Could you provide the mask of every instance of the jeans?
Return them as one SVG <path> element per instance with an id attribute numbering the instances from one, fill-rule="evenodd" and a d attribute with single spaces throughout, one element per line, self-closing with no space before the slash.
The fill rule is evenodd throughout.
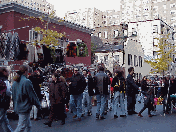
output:
<path id="1" fill-rule="evenodd" d="M 9 121 L 6 114 L 6 110 L 3 109 L 5 108 L 0 108 L 0 124 L 2 128 L 3 131 L 4 129 L 4 132 L 13 132 L 13 131 L 10 125 L 9 126 Z"/>
<path id="2" fill-rule="evenodd" d="M 121 116 L 122 115 L 127 115 L 125 114 L 125 110 L 124 97 L 124 93 L 120 93 L 119 91 L 115 91 L 114 94 L 114 102 L 113 107 L 114 105 L 113 109 L 114 107 L 114 115 L 117 115 L 117 112 L 119 100 L 120 100 Z"/>
<path id="3" fill-rule="evenodd" d="M 168 97 L 168 99 L 166 94 L 163 98 L 164 99 L 162 103 L 163 103 L 163 113 L 168 112 L 169 112 L 170 109 L 169 109 L 171 106 L 170 97 Z M 169 94 L 169 96 L 170 96 L 170 95 Z"/>
<path id="4" fill-rule="evenodd" d="M 72 108 L 72 102 L 74 102 L 73 99 L 73 95 L 70 95 L 69 107 L 69 111 L 71 114 Z"/>
<path id="5" fill-rule="evenodd" d="M 80 95 L 72 95 L 71 104 L 71 108 L 73 112 L 74 115 L 77 115 L 78 118 L 81 118 L 82 112 L 82 100 L 83 94 L 78 94 Z"/>
<path id="6" fill-rule="evenodd" d="M 30 118 L 32 118 L 37 119 L 37 115 L 38 111 L 37 107 L 34 105 L 33 104 L 32 109 L 30 113 Z"/>
<path id="7" fill-rule="evenodd" d="M 31 132 L 31 124 L 30 117 L 30 113 L 19 113 L 18 116 L 19 114 L 19 118 L 18 125 L 15 131 L 13 132 L 21 132 L 25 131 L 26 128 L 26 132 Z"/>
<path id="8" fill-rule="evenodd" d="M 88 92 L 83 92 L 82 106 L 82 113 L 84 114 L 86 110 L 86 109 L 85 105 L 87 101 L 87 110 L 91 112 L 92 108 L 92 102 L 91 104 L 92 97 L 91 95 L 90 97 Z"/>
<path id="9" fill-rule="evenodd" d="M 97 95 L 96 94 L 97 102 L 97 114 L 101 116 L 101 117 L 104 116 L 104 112 L 106 101 L 107 97 L 106 99 L 107 95 L 101 94 Z"/>
<path id="10" fill-rule="evenodd" d="M 140 96 L 138 101 L 142 102 L 141 101 L 141 99 L 145 98 L 144 97 L 144 96 L 141 92 L 141 96 Z"/>

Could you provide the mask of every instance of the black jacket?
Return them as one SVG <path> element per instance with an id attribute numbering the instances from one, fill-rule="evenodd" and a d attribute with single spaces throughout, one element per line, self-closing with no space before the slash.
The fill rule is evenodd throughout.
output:
<path id="1" fill-rule="evenodd" d="M 69 79 L 71 83 L 69 86 L 69 91 L 71 95 L 78 95 L 84 92 L 86 86 L 86 82 L 84 76 L 79 73 L 76 74 L 78 75 L 74 75 Z"/>
<path id="2" fill-rule="evenodd" d="M 148 85 L 146 81 L 147 80 L 143 80 L 141 83 L 141 90 L 144 91 L 148 91 L 149 87 L 147 87 Z"/>
<path id="3" fill-rule="evenodd" d="M 113 78 L 112 83 L 111 85 L 114 88 L 114 91 L 125 91 L 125 80 L 123 76 L 120 77 L 116 76 Z M 120 82 L 119 82 L 120 79 Z M 119 83 L 121 83 L 119 84 Z"/>
<path id="4" fill-rule="evenodd" d="M 130 74 L 127 76 L 126 83 L 127 84 L 126 91 L 127 95 L 131 95 L 138 94 L 138 90 L 139 88 L 135 83 L 132 76 Z"/>
<path id="5" fill-rule="evenodd" d="M 94 82 L 92 76 L 88 75 L 88 90 L 89 96 L 93 96 L 94 94 L 93 87 L 94 89 Z"/>
<path id="6" fill-rule="evenodd" d="M 169 84 L 170 83 L 166 82 L 164 83 L 164 87 L 161 87 L 161 96 L 163 97 L 167 95 L 168 94 L 168 90 Z"/>

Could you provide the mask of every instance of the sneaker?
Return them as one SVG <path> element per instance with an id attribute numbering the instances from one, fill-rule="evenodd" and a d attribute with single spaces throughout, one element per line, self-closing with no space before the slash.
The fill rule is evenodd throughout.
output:
<path id="1" fill-rule="evenodd" d="M 81 117 L 84 117 L 85 114 L 82 114 Z"/>
<path id="2" fill-rule="evenodd" d="M 101 115 L 100 120 L 106 119 L 104 116 L 102 116 Z"/>
<path id="3" fill-rule="evenodd" d="M 114 115 L 114 119 L 118 118 L 118 116 L 116 115 Z"/>
<path id="4" fill-rule="evenodd" d="M 104 111 L 104 115 L 107 115 L 107 111 Z"/>
<path id="5" fill-rule="evenodd" d="M 120 115 L 120 117 L 126 117 L 126 115 Z"/>
<path id="6" fill-rule="evenodd" d="M 74 115 L 73 118 L 76 118 L 77 116 L 78 115 Z"/>
<path id="7" fill-rule="evenodd" d="M 148 117 L 152 117 L 151 113 L 150 115 L 149 113 Z"/>
<path id="8" fill-rule="evenodd" d="M 138 101 L 138 103 L 141 103 L 141 101 Z"/>
<path id="9" fill-rule="evenodd" d="M 133 111 L 132 114 L 139 114 L 137 112 Z"/>
<path id="10" fill-rule="evenodd" d="M 76 119 L 79 121 L 81 121 L 81 118 Z"/>
<path id="11" fill-rule="evenodd" d="M 92 115 L 91 111 L 88 111 L 87 115 L 90 116 Z"/>
<path id="12" fill-rule="evenodd" d="M 96 113 L 96 119 L 99 119 L 99 114 Z"/>
<path id="13" fill-rule="evenodd" d="M 139 114 L 138 112 L 138 116 L 143 117 L 140 112 Z"/>
<path id="14" fill-rule="evenodd" d="M 48 125 L 48 127 L 51 127 L 51 123 L 53 122 L 48 121 L 50 122 L 45 122 L 44 125 Z"/>
<path id="15" fill-rule="evenodd" d="M 37 117 L 35 120 L 34 118 L 34 121 L 38 121 Z"/>

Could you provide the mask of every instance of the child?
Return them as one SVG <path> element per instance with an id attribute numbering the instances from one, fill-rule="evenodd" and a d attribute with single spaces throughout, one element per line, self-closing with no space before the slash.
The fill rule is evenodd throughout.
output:
<path id="1" fill-rule="evenodd" d="M 143 117 L 141 114 L 147 107 L 148 109 L 148 116 L 151 117 L 152 117 L 151 113 L 150 112 L 152 109 L 154 104 L 153 93 L 154 89 L 152 88 L 148 88 L 150 89 L 146 92 L 142 91 L 143 94 L 145 95 L 144 100 L 144 106 L 138 114 L 138 116 Z"/>

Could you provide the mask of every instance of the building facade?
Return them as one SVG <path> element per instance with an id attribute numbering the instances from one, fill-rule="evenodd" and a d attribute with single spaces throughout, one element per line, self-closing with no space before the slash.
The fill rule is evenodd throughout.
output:
<path id="1" fill-rule="evenodd" d="M 120 24 L 122 25 L 115 25 L 100 27 L 95 27 L 95 31 L 94 31 L 93 35 L 99 37 L 102 41 L 104 44 L 108 44 L 123 45 L 123 43 L 126 36 L 127 38 L 128 29 L 128 25 Z"/>
<path id="2" fill-rule="evenodd" d="M 170 44 L 171 43 L 173 46 L 175 45 L 174 40 L 173 32 L 174 32 L 173 28 L 163 21 L 159 19 L 155 20 L 142 21 L 136 22 L 129 22 L 128 27 L 128 36 L 136 36 L 138 40 L 141 44 L 143 49 L 144 49 L 144 53 L 145 57 L 149 57 L 153 58 L 160 57 L 157 55 L 157 51 L 159 50 L 157 46 L 158 46 L 159 40 L 158 42 L 157 38 L 161 38 L 164 34 L 170 34 L 168 39 Z M 176 56 L 172 56 L 174 60 L 175 57 Z"/>
<path id="3" fill-rule="evenodd" d="M 119 21 L 120 11 L 110 10 L 104 11 L 104 12 L 99 10 L 95 8 L 84 8 L 86 9 L 81 9 L 70 11 L 68 11 L 65 15 L 65 20 L 67 20 L 90 28 L 101 27 L 113 25 L 117 25 L 121 22 Z"/>
<path id="4" fill-rule="evenodd" d="M 20 39 L 21 40 L 26 43 L 30 43 L 31 41 L 31 30 L 37 26 L 42 28 L 43 26 L 39 20 L 32 19 L 30 20 L 19 21 L 20 17 L 25 18 L 29 16 L 33 16 L 37 17 L 43 15 L 44 15 L 46 20 L 47 20 L 47 15 L 41 12 L 36 10 L 32 10 L 15 2 L 10 2 L 12 3 L 5 4 L 0 7 L 0 18 L 1 32 L 3 33 L 7 33 L 11 32 L 13 35 L 15 31 L 16 32 L 17 32 Z M 66 43 L 60 43 L 60 46 L 65 47 L 65 51 L 67 49 L 68 45 L 71 41 L 77 42 L 78 40 L 82 42 L 86 45 L 87 49 L 87 55 L 84 57 L 73 56 L 68 56 L 65 54 L 66 55 L 65 60 L 67 65 L 73 64 L 77 64 L 82 63 L 86 65 L 91 65 L 91 35 L 92 30 L 89 29 L 67 21 L 63 21 L 59 22 L 60 18 L 54 17 L 56 18 L 54 18 L 50 20 L 51 22 L 48 27 L 50 29 L 58 32 L 59 33 L 65 33 L 65 39 L 59 41 L 63 41 Z M 77 43 L 75 43 L 76 45 L 77 47 Z"/>
<path id="5" fill-rule="evenodd" d="M 28 8 L 32 8 L 32 9 L 47 13 L 54 10 L 54 5 L 51 4 L 45 0 L 0 0 L 0 4 L 6 4 L 10 2 L 15 2 L 24 6 Z"/>
<path id="6" fill-rule="evenodd" d="M 127 23 L 130 22 L 135 22 L 151 20 L 160 19 L 167 23 L 169 25 L 175 30 L 176 30 L 176 9 L 175 0 L 121 0 L 120 3 L 121 3 L 120 10 L 121 11 L 120 16 L 120 21 L 123 22 Z M 174 38 L 176 37 L 174 34 Z"/>
<path id="7" fill-rule="evenodd" d="M 125 65 L 122 66 L 125 68 L 125 74 L 127 78 L 128 74 L 128 68 L 130 67 L 134 67 L 135 75 L 135 80 L 139 79 L 141 80 L 143 76 L 145 76 L 149 74 L 151 67 L 150 65 L 144 62 L 144 50 L 142 48 L 141 44 L 137 39 L 137 37 L 129 37 L 125 43 L 124 43 L 125 59 Z"/>

